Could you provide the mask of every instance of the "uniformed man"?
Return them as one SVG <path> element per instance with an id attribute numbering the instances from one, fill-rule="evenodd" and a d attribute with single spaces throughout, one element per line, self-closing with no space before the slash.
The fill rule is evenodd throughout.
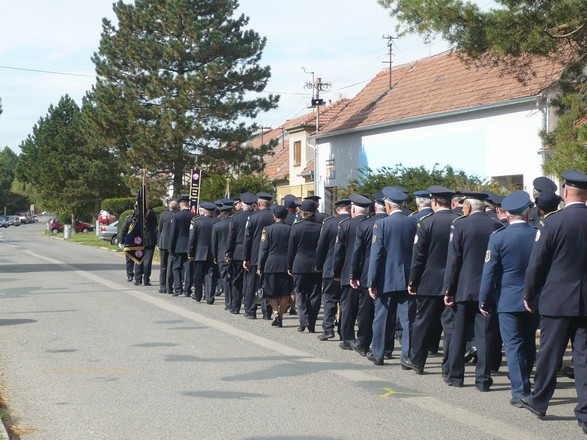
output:
<path id="1" fill-rule="evenodd" d="M 145 216 L 144 239 L 143 243 L 145 247 L 142 264 L 138 265 L 135 264 L 135 285 L 139 285 L 144 283 L 145 286 L 151 286 L 150 280 L 152 269 L 152 262 L 157 241 L 157 220 L 156 215 L 153 209 L 148 209 Z"/>
<path id="2" fill-rule="evenodd" d="M 179 209 L 177 199 L 174 198 L 169 200 L 168 210 L 163 211 L 160 216 L 158 228 L 158 237 L 157 244 L 160 251 L 160 269 L 159 292 L 173 294 L 173 285 L 172 260 L 170 257 L 170 237 L 169 235 L 171 220 L 173 216 Z"/>
<path id="3" fill-rule="evenodd" d="M 213 304 L 215 300 L 215 295 L 218 278 L 218 269 L 214 262 L 212 247 L 212 233 L 213 225 L 219 221 L 215 216 L 215 212 L 217 208 L 215 204 L 207 202 L 200 202 L 200 208 L 203 214 L 194 224 L 190 232 L 189 260 L 194 262 L 194 271 L 193 276 L 194 292 L 193 299 L 199 303 L 202 299 L 203 290 L 207 304 Z"/>
<path id="4" fill-rule="evenodd" d="M 126 218 L 124 223 L 120 231 L 119 240 L 118 239 L 119 246 L 122 250 L 124 248 L 124 244 L 133 218 L 133 213 Z M 134 270 L 135 262 L 129 256 L 125 254 L 125 268 L 128 282 L 133 282 L 134 278 Z"/>
<path id="5" fill-rule="evenodd" d="M 534 389 L 531 395 L 520 399 L 522 405 L 538 416 L 544 416 L 556 385 L 556 379 L 569 338 L 574 339 L 573 350 L 573 364 L 578 402 L 575 408 L 575 414 L 582 429 L 587 435 L 587 205 L 587 174 L 577 171 L 569 170 L 562 172 L 562 177 L 565 181 L 563 195 L 566 207 L 543 218 L 544 226 L 537 235 L 526 274 L 524 291 L 526 308 L 533 312 L 537 310 L 540 314 L 540 347 L 536 367 Z"/>
<path id="6" fill-rule="evenodd" d="M 453 322 L 452 309 L 445 307 L 443 284 L 452 222 L 459 216 L 449 209 L 454 191 L 438 185 L 432 185 L 427 190 L 431 197 L 431 204 L 435 215 L 428 215 L 420 220 L 415 238 L 408 287 L 408 293 L 416 296 L 417 311 L 413 329 L 412 348 L 410 358 L 404 361 L 404 366 L 413 370 L 418 374 L 423 374 L 430 346 L 438 340 L 439 334 L 444 331 L 442 372 L 445 377 L 448 373 L 448 355 L 452 333 Z"/>
<path id="7" fill-rule="evenodd" d="M 246 224 L 243 246 L 244 259 L 243 266 L 245 273 L 244 300 L 245 317 L 251 319 L 256 319 L 257 304 L 255 302 L 255 293 L 260 287 L 260 278 L 257 274 L 257 265 L 259 257 L 259 248 L 261 241 L 261 235 L 264 228 L 269 225 L 275 223 L 271 207 L 273 196 L 265 192 L 259 192 L 257 195 L 257 202 L 258 210 L 250 215 Z M 263 305 L 263 318 L 267 319 L 271 319 L 271 313 L 265 302 Z"/>
<path id="8" fill-rule="evenodd" d="M 304 197 L 303 200 L 312 200 L 316 203 L 317 209 L 315 219 L 318 223 L 322 224 L 325 219 L 329 216 L 319 211 L 321 197 L 316 195 L 309 195 L 311 196 Z"/>
<path id="9" fill-rule="evenodd" d="M 510 382 L 512 387 L 510 405 L 521 408 L 520 398 L 530 393 L 530 376 L 536 356 L 535 336 L 538 323 L 537 317 L 525 310 L 523 302 L 524 279 L 531 252 L 533 247 L 537 229 L 528 225 L 530 197 L 525 191 L 516 191 L 503 199 L 502 204 L 508 215 L 510 226 L 499 229 L 490 236 L 483 269 L 479 297 L 479 307 L 482 314 L 486 316 L 497 313 L 502 337 L 504 342 Z"/>
<path id="10" fill-rule="evenodd" d="M 227 242 L 227 247 L 225 257 L 225 261 L 231 265 L 231 291 L 232 295 L 231 314 L 239 314 L 243 296 L 244 272 L 243 262 L 244 258 L 243 244 L 244 240 L 246 223 L 253 212 L 253 206 L 257 200 L 257 196 L 249 192 L 244 192 L 240 197 L 241 210 L 234 214 L 230 219 Z"/>
<path id="11" fill-rule="evenodd" d="M 416 198 L 417 211 L 410 214 L 410 216 L 417 220 L 419 220 L 425 217 L 434 213 L 433 209 L 431 208 L 431 204 L 430 193 L 426 190 L 419 190 L 412 193 Z"/>
<path id="12" fill-rule="evenodd" d="M 170 238 L 171 236 L 170 251 L 172 261 L 174 284 L 174 289 L 173 296 L 178 296 L 183 295 L 190 296 L 191 292 L 189 293 L 191 273 L 188 257 L 189 245 L 189 233 L 193 216 L 190 210 L 189 194 L 183 194 L 178 200 L 180 210 L 174 214 L 170 223 Z"/>
<path id="13" fill-rule="evenodd" d="M 297 214 L 298 205 L 296 204 L 297 196 L 290 194 L 283 197 L 283 205 L 287 210 L 287 216 L 285 220 L 285 223 L 291 226 L 295 221 Z"/>
<path id="14" fill-rule="evenodd" d="M 544 176 L 540 176 L 533 180 L 533 198 L 535 202 L 541 193 L 541 192 L 546 191 L 554 193 L 558 190 L 558 186 L 550 179 Z M 540 217 L 537 206 L 535 204 L 530 211 L 530 219 L 529 221 L 531 226 L 539 227 L 539 223 Z"/>
<path id="15" fill-rule="evenodd" d="M 333 257 L 333 277 L 340 282 L 341 288 L 340 310 L 341 308 L 340 331 L 342 340 L 339 345 L 343 350 L 352 350 L 351 342 L 355 340 L 355 326 L 359 305 L 359 290 L 351 287 L 351 266 L 352 254 L 355 246 L 356 232 L 359 223 L 369 215 L 369 207 L 373 201 L 362 195 L 354 193 L 349 196 L 351 203 L 351 218 L 344 219 L 338 224 Z"/>
<path id="16" fill-rule="evenodd" d="M 322 325 L 323 331 L 318 337 L 319 340 L 324 341 L 335 338 L 334 329 L 341 292 L 340 282 L 334 279 L 333 266 L 333 258 L 338 226 L 341 221 L 350 218 L 350 199 L 342 199 L 335 202 L 336 215 L 328 218 L 324 220 L 316 249 L 315 264 L 316 271 L 322 273 L 322 290 L 323 318 Z"/>
<path id="17" fill-rule="evenodd" d="M 463 203 L 465 199 L 463 195 L 457 192 L 455 194 L 451 200 L 451 210 L 458 215 L 461 216 L 463 215 Z"/>
<path id="18" fill-rule="evenodd" d="M 443 286 L 445 293 L 445 305 L 454 308 L 455 317 L 454 328 L 449 351 L 448 374 L 444 379 L 449 386 L 463 387 L 465 365 L 464 356 L 469 326 L 473 323 L 475 344 L 478 358 L 476 366 L 475 379 L 476 386 L 479 391 L 488 391 L 493 383 L 488 356 L 489 349 L 495 344 L 498 324 L 496 317 L 492 315 L 486 317 L 480 313 L 478 305 L 480 284 L 484 261 L 490 234 L 503 226 L 500 222 L 491 218 L 484 212 L 487 195 L 483 193 L 461 190 L 460 193 L 466 197 L 463 206 L 463 216 L 453 221 Z"/>
<path id="19" fill-rule="evenodd" d="M 536 220 L 535 223 L 538 228 L 541 228 L 543 224 L 542 219 L 544 217 L 550 213 L 558 210 L 561 202 L 562 201 L 561 197 L 554 192 L 546 189 L 541 191 L 535 200 L 537 210 L 535 215 Z"/>
<path id="20" fill-rule="evenodd" d="M 219 279 L 224 294 L 225 310 L 231 310 L 231 304 L 232 298 L 231 289 L 230 266 L 225 260 L 227 245 L 228 233 L 230 221 L 230 215 L 233 209 L 233 203 L 232 199 L 220 199 L 220 209 L 219 221 L 212 226 L 212 255 L 214 260 L 218 267 Z"/>
<path id="21" fill-rule="evenodd" d="M 485 212 L 489 217 L 493 219 L 498 220 L 496 209 L 497 203 L 504 199 L 492 191 L 486 190 L 481 192 L 487 195 L 487 197 L 485 200 Z"/>
<path id="22" fill-rule="evenodd" d="M 406 195 L 406 201 L 409 197 L 409 191 L 405 188 L 401 186 L 397 185 L 395 185 L 390 187 L 398 190 L 402 192 Z M 414 212 L 409 208 L 404 204 L 402 208 L 402 212 L 407 216 L 410 216 Z"/>
<path id="23" fill-rule="evenodd" d="M 292 278 L 287 272 L 287 262 L 289 239 L 291 226 L 285 223 L 287 215 L 287 209 L 283 206 L 279 205 L 275 205 L 272 210 L 275 222 L 263 228 L 257 266 L 257 275 L 263 277 L 264 295 L 267 296 L 269 302 L 274 313 L 272 322 L 272 326 L 283 327 L 283 316 L 289 303 L 289 296 L 292 289 Z"/>
<path id="24" fill-rule="evenodd" d="M 368 217 L 362 219 L 357 227 L 355 241 L 351 259 L 351 285 L 357 292 L 358 297 L 357 328 L 356 339 L 351 342 L 351 348 L 362 356 L 366 356 L 369 351 L 373 336 L 374 302 L 370 296 L 368 290 L 368 273 L 370 262 L 370 255 L 374 224 L 379 220 L 386 217 L 384 196 L 382 192 L 378 192 L 375 196 L 375 202 L 373 205 L 373 213 Z M 391 358 L 391 353 L 394 347 L 394 338 L 392 334 L 387 340 L 384 352 L 384 358 Z M 396 321 L 395 317 L 391 320 Z"/>
<path id="25" fill-rule="evenodd" d="M 375 314 L 373 324 L 373 336 L 371 352 L 367 353 L 367 359 L 377 365 L 383 365 L 386 343 L 396 323 L 390 321 L 396 311 L 402 325 L 402 336 L 401 359 L 408 358 L 411 346 L 412 328 L 416 311 L 414 298 L 408 294 L 407 289 L 412 249 L 417 226 L 416 221 L 405 215 L 402 211 L 403 204 L 408 196 L 403 192 L 391 187 L 383 188 L 388 216 L 377 221 L 374 226 L 368 276 L 369 295 L 375 300 Z"/>
<path id="26" fill-rule="evenodd" d="M 293 277 L 299 323 L 298 332 L 304 332 L 307 328 L 310 333 L 314 333 L 321 302 L 321 274 L 316 272 L 314 263 L 316 247 L 320 235 L 321 223 L 317 222 L 315 217 L 317 206 L 313 200 L 309 199 L 303 201 L 300 207 L 302 220 L 292 225 L 288 246 L 288 273 Z"/>

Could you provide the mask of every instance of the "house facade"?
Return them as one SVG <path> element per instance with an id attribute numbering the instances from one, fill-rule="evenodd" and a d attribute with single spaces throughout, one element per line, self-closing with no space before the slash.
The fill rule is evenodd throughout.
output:
<path id="1" fill-rule="evenodd" d="M 555 119 L 550 100 L 563 66 L 551 61 L 539 60 L 533 64 L 534 74 L 522 82 L 512 75 L 505 74 L 497 68 L 485 68 L 468 65 L 452 51 L 392 69 L 393 87 L 389 89 L 389 70 L 385 70 L 376 76 L 322 132 L 315 136 L 317 193 L 328 201 L 337 187 L 348 185 L 350 179 L 358 177 L 360 169 L 369 168 L 375 171 L 381 167 L 398 165 L 429 168 L 449 166 L 486 179 L 507 180 L 516 184 L 521 188 L 531 191 L 533 179 L 541 175 L 545 158 L 540 136 L 540 131 L 553 129 Z"/>

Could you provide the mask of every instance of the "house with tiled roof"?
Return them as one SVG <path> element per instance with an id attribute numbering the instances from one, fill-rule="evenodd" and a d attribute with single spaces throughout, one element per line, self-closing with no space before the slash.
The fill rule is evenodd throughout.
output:
<path id="1" fill-rule="evenodd" d="M 481 67 L 466 63 L 454 52 L 450 51 L 408 64 L 381 71 L 316 137 L 316 160 L 317 194 L 328 199 L 334 188 L 347 185 L 350 179 L 358 177 L 360 168 L 376 170 L 384 166 L 424 166 L 430 169 L 437 165 L 442 167 L 448 165 L 488 179 L 507 179 L 530 191 L 533 179 L 541 174 L 544 157 L 539 132 L 553 129 L 556 114 L 549 104 L 564 66 L 555 60 L 537 59 L 531 65 L 533 73 L 522 82 L 512 74 L 508 74 L 498 67 Z M 390 73 L 393 82 L 390 89 Z"/>
<path id="2" fill-rule="evenodd" d="M 248 141 L 247 145 L 255 148 L 274 140 L 277 144 L 271 153 L 264 157 L 265 168 L 264 175 L 274 184 L 276 192 L 276 198 L 279 202 L 286 194 L 292 194 L 300 198 L 315 194 L 314 163 L 314 144 L 308 140 L 316 134 L 317 123 L 320 130 L 324 129 L 335 120 L 337 115 L 349 104 L 349 100 L 343 99 L 331 103 L 327 104 L 308 113 L 288 121 L 274 129 L 261 130 L 253 138 Z"/>

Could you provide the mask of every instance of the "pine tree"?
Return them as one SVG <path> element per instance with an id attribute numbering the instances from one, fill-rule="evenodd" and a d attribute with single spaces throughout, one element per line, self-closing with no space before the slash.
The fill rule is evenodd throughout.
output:
<path id="1" fill-rule="evenodd" d="M 235 0 L 136 0 L 133 4 L 115 3 L 114 9 L 118 22 L 117 26 L 104 18 L 102 36 L 98 52 L 93 57 L 98 77 L 93 96 L 99 117 L 94 123 L 118 150 L 122 160 L 131 167 L 148 169 L 151 174 L 166 173 L 172 175 L 174 191 L 180 192 L 185 171 L 195 163 L 204 168 L 210 164 L 225 170 L 230 166 L 237 168 L 247 159 L 247 170 L 258 168 L 268 148 L 261 149 L 250 159 L 251 152 L 237 147 L 251 135 L 254 125 L 243 122 L 277 106 L 276 96 L 256 97 L 264 89 L 270 76 L 270 69 L 259 65 L 266 40 L 247 27 L 247 16 L 233 17 L 238 4 Z"/>

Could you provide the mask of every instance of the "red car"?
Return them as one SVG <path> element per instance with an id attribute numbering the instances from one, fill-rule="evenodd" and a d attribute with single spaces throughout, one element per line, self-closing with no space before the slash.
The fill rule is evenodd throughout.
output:
<path id="1" fill-rule="evenodd" d="M 74 229 L 76 233 L 86 233 L 90 232 L 94 230 L 94 226 L 91 224 L 77 220 L 76 220 Z M 47 230 L 48 230 L 55 234 L 59 232 L 63 232 L 63 225 L 58 218 L 52 218 L 47 224 Z"/>

